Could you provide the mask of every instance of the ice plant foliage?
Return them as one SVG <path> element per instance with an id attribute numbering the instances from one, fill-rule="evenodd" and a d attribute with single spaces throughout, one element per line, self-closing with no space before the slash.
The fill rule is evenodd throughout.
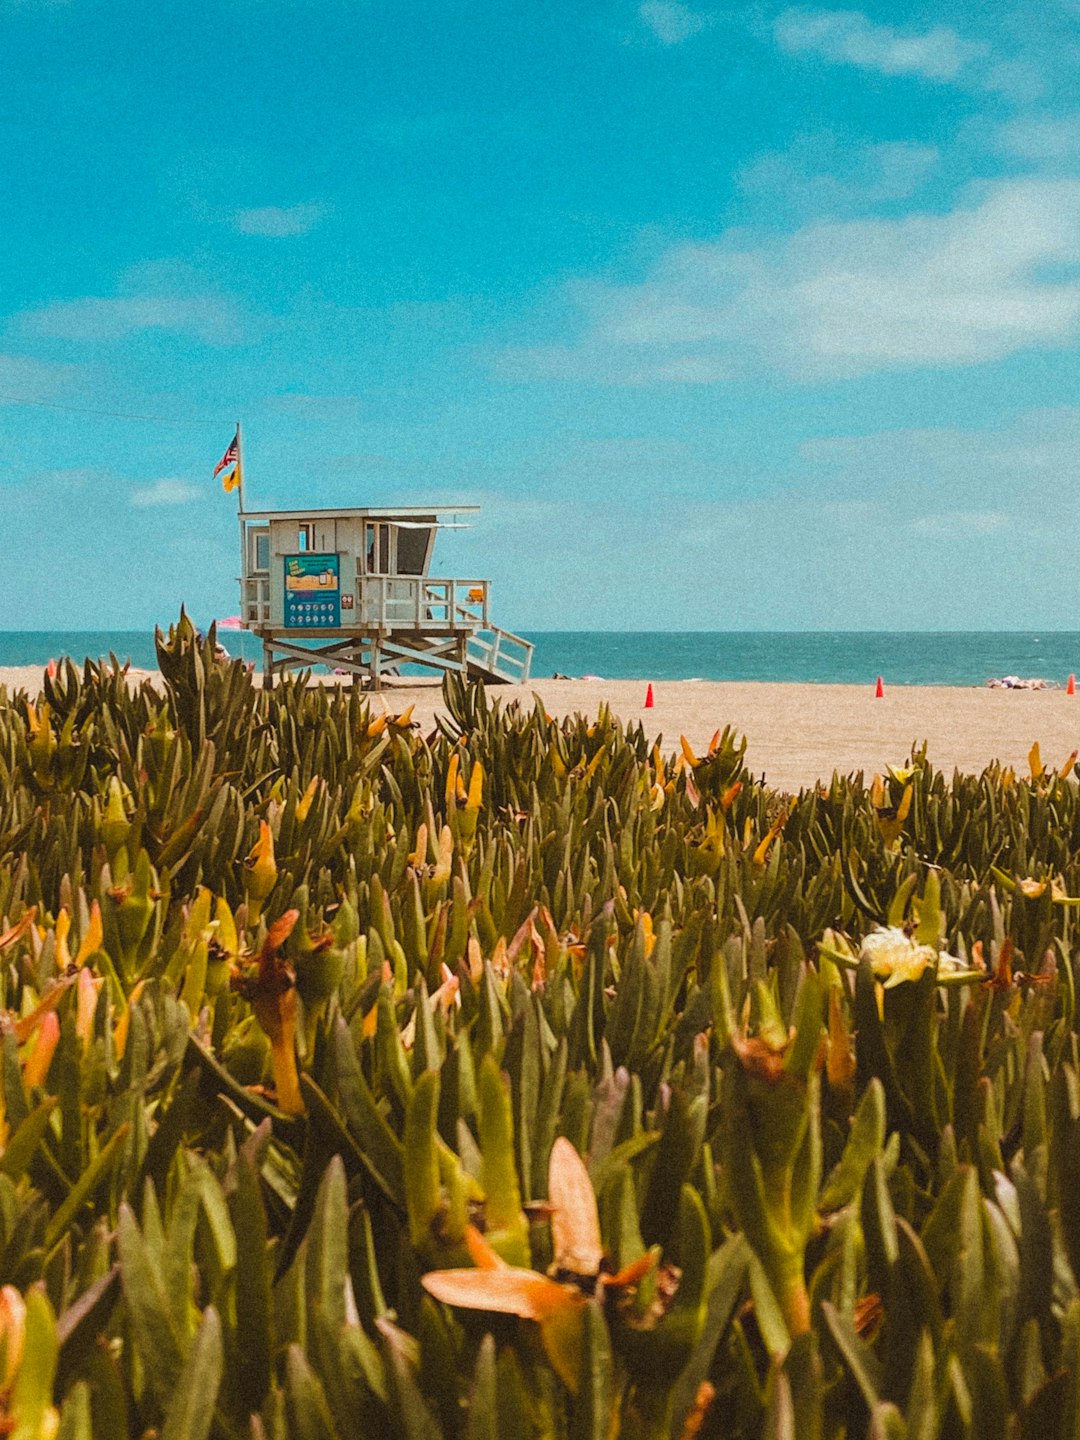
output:
<path id="1" fill-rule="evenodd" d="M 367 1440 L 797 1437 L 1074 1437 L 1080 1412 L 1080 1048 L 1077 1013 L 1080 798 L 1074 759 L 1049 765 L 1033 746 L 1027 779 L 999 767 L 946 781 L 920 752 L 871 780 L 844 776 L 796 796 L 775 794 L 744 770 L 745 743 L 721 728 L 700 756 L 687 741 L 668 754 L 638 726 L 492 706 L 482 690 L 447 684 L 448 716 L 425 736 L 410 715 L 375 714 L 360 694 L 291 682 L 266 695 L 183 619 L 158 645 L 164 688 L 131 687 L 117 664 L 56 667 L 35 696 L 0 694 L 0 1432 L 27 1440 Z"/>

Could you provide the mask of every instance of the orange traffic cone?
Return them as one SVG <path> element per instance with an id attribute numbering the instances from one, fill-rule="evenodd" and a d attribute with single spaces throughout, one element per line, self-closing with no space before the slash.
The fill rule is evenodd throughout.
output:
<path id="1" fill-rule="evenodd" d="M 880 674 L 877 678 L 875 693 L 875 698 L 883 698 L 884 694 L 883 680 Z"/>
<path id="2" fill-rule="evenodd" d="M 1074 673 L 1070 673 L 1068 680 L 1066 691 L 1067 695 L 1072 696 L 1076 694 L 1076 677 Z"/>
<path id="3" fill-rule="evenodd" d="M 644 704 L 644 708 L 654 708 L 654 700 L 653 687 L 651 683 L 649 683 Z"/>

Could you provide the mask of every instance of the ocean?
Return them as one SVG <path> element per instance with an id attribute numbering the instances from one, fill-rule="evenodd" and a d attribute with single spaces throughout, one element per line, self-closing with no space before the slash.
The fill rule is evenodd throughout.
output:
<path id="1" fill-rule="evenodd" d="M 983 685 L 991 676 L 1041 677 L 1064 686 L 1071 672 L 1080 672 L 1080 632 L 1046 631 L 998 632 L 573 632 L 534 632 L 533 677 L 594 675 L 611 679 L 772 681 L 872 684 L 879 673 L 891 685 Z M 152 632 L 0 632 L 0 666 L 46 665 L 50 658 L 114 655 L 137 666 L 151 668 L 156 664 Z M 258 662 L 262 650 L 255 638 L 246 632 L 223 631 L 220 637 L 232 654 Z"/>

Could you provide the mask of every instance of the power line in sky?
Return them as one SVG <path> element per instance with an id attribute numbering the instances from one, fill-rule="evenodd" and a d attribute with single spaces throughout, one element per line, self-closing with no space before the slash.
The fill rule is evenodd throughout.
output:
<path id="1" fill-rule="evenodd" d="M 0 395 L 0 405 L 19 405 L 46 408 L 69 413 L 150 423 L 190 427 L 194 428 L 235 424 L 235 419 L 224 420 L 220 417 L 196 419 L 182 419 L 143 415 L 71 405 L 19 396 Z"/>

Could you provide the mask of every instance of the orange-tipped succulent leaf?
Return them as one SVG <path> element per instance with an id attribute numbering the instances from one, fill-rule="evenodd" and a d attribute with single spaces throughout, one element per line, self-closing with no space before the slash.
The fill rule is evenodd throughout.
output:
<path id="1" fill-rule="evenodd" d="M 549 1163 L 548 1194 L 552 1209 L 551 1225 L 556 1269 L 591 1278 L 598 1274 L 603 1257 L 603 1253 L 596 1199 L 586 1167 L 572 1143 L 564 1137 L 558 1137 L 553 1146 Z"/>

